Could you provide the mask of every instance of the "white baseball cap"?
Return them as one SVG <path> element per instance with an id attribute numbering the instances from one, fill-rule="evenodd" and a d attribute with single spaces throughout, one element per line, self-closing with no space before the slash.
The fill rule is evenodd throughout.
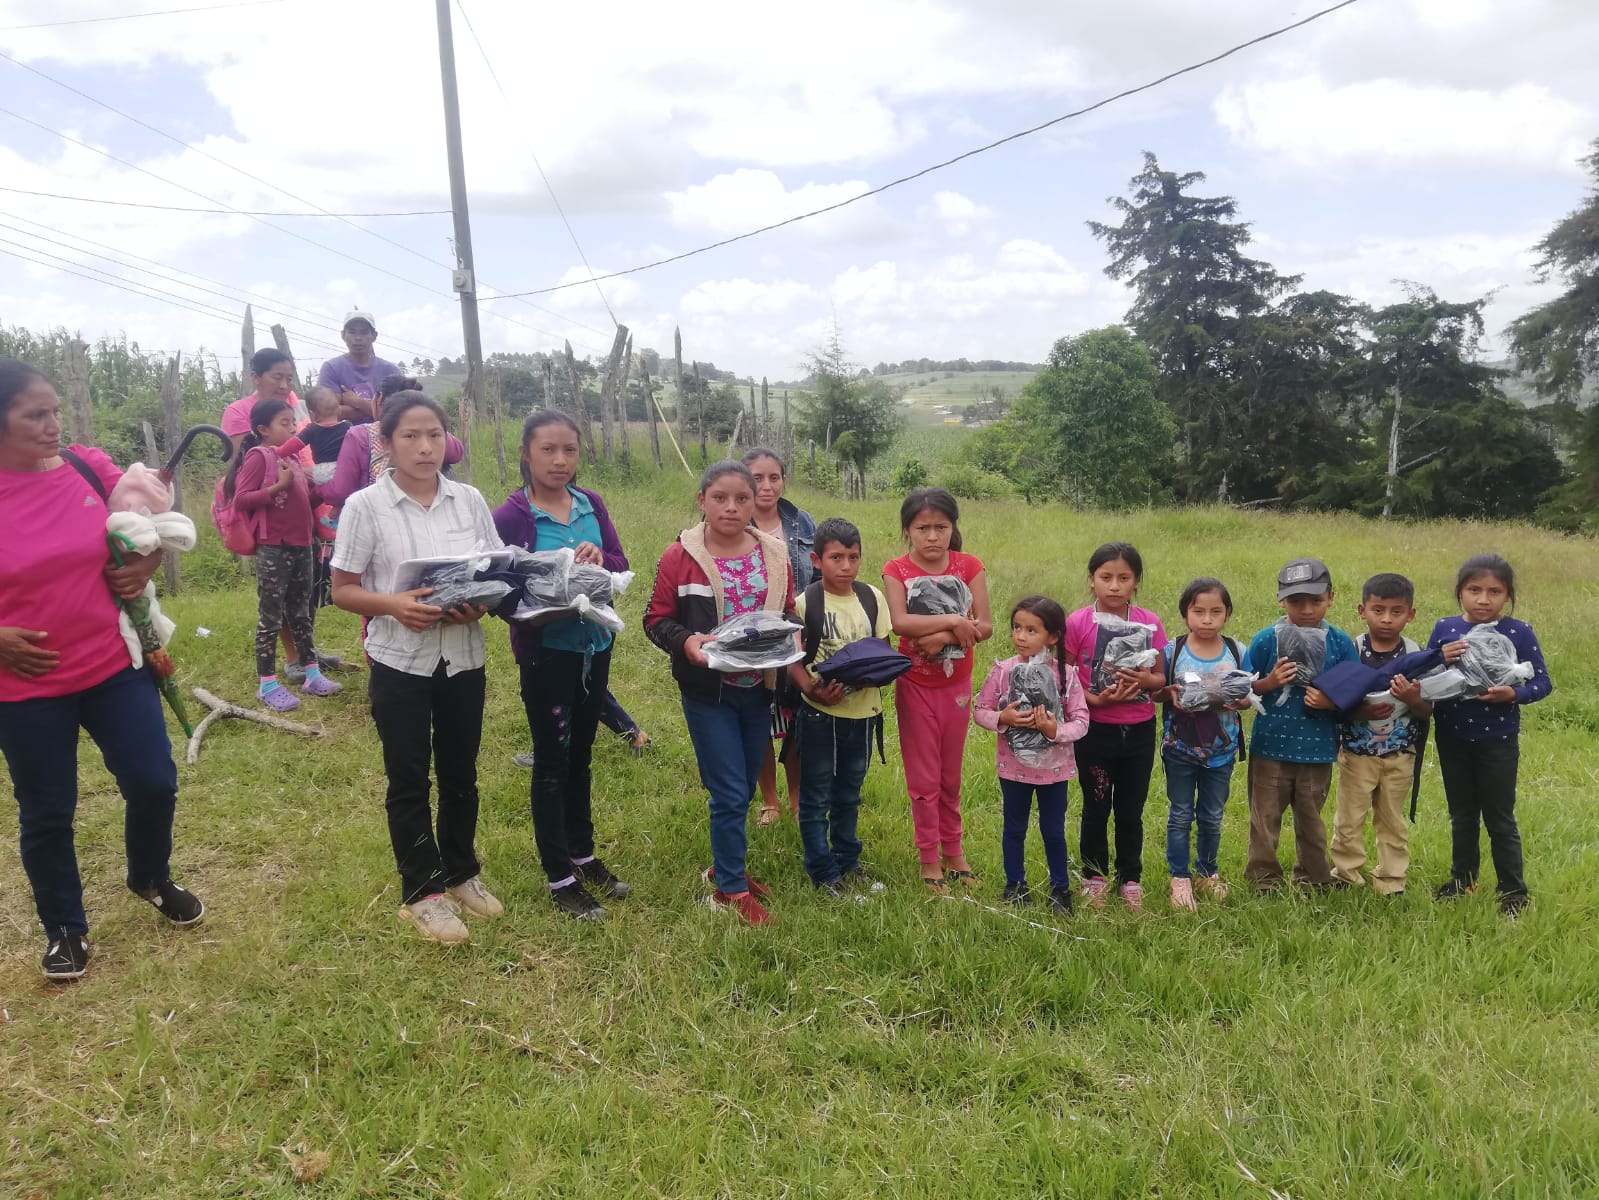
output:
<path id="1" fill-rule="evenodd" d="M 376 332 L 375 318 L 370 312 L 359 310 L 354 310 L 347 313 L 341 328 L 348 329 L 349 325 L 357 321 L 364 322 Z"/>

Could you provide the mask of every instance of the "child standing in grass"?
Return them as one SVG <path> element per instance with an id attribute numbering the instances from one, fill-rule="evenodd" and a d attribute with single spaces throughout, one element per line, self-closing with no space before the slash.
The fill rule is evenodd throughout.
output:
<path id="1" fill-rule="evenodd" d="M 903 502 L 899 519 L 910 551 L 888 562 L 883 569 L 884 588 L 900 650 L 914 660 L 911 670 L 894 682 L 899 744 L 909 793 L 922 881 L 932 890 L 942 892 L 948 880 L 975 887 L 979 882 L 963 852 L 960 807 L 961 766 L 968 729 L 974 646 L 993 635 L 986 576 L 981 559 L 963 552 L 955 497 L 942 488 L 917 488 Z M 907 607 L 907 583 L 923 576 L 955 576 L 968 586 L 972 599 L 968 613 L 957 615 L 912 614 Z M 959 647 L 963 655 L 947 663 L 934 657 L 947 647 Z"/>
<path id="2" fill-rule="evenodd" d="M 483 885 L 474 843 L 479 806 L 476 769 L 485 699 L 484 609 L 468 605 L 448 612 L 427 603 L 427 587 L 395 592 L 400 566 L 408 560 L 500 548 L 502 543 L 484 499 L 474 488 L 440 476 L 447 450 L 447 419 L 436 401 L 413 391 L 386 403 L 376 430 L 389 466 L 375 483 L 351 496 L 344 508 L 332 563 L 334 604 L 369 618 L 366 644 L 371 663 L 369 695 L 388 781 L 386 803 L 389 833 L 402 886 L 401 919 L 411 922 L 422 937 L 444 944 L 464 943 L 470 938 L 459 909 L 487 918 L 501 916 L 504 907 Z M 431 764 L 438 778 L 437 820 L 429 805 Z"/>
<path id="3" fill-rule="evenodd" d="M 644 621 L 647 637 L 670 657 L 701 779 L 709 795 L 712 902 L 732 909 L 750 924 L 765 925 L 771 916 L 761 902 L 770 892 L 746 870 L 746 817 L 770 742 L 770 709 L 776 672 L 719 672 L 708 665 L 703 647 L 716 627 L 728 618 L 762 610 L 772 613 L 791 613 L 794 603 L 786 544 L 752 527 L 756 484 L 746 465 L 725 460 L 705 469 L 696 499 L 704 521 L 682 532 L 661 558 Z"/>
<path id="4" fill-rule="evenodd" d="M 800 783 L 798 815 L 806 872 L 816 887 L 843 896 L 850 886 L 870 888 L 872 882 L 859 864 L 862 850 L 857 832 L 862 786 L 869 766 L 874 728 L 882 712 L 880 690 L 873 686 L 847 691 L 839 682 L 823 682 L 814 669 L 849 644 L 875 637 L 887 640 L 892 630 L 886 599 L 879 590 L 856 580 L 863 551 L 858 527 L 840 518 L 830 518 L 815 528 L 810 557 L 819 577 L 796 598 L 795 609 L 802 622 L 820 605 L 823 610 L 817 644 L 806 647 L 807 659 L 788 668 L 791 680 L 805 698 L 794 718 Z"/>
<path id="5" fill-rule="evenodd" d="M 259 700 L 274 711 L 287 712 L 299 707 L 299 699 L 276 679 L 276 649 L 281 629 L 290 631 L 304 674 L 303 692 L 320 698 L 341 691 L 341 686 L 321 674 L 313 637 L 314 543 L 315 533 L 309 483 L 297 457 L 280 457 L 274 452 L 295 437 L 295 415 L 285 400 L 273 398 L 258 401 L 250 411 L 250 427 L 230 465 L 224 488 L 237 510 L 248 514 L 255 539 L 258 612 L 255 645 Z"/>
<path id="6" fill-rule="evenodd" d="M 537 628 L 511 624 L 511 646 L 519 668 L 520 689 L 534 747 L 530 802 L 536 843 L 552 901 L 559 910 L 578 920 L 596 920 L 606 912 L 588 888 L 619 901 L 631 891 L 595 854 L 591 793 L 593 746 L 608 696 L 614 634 L 600 625 L 574 616 Z M 511 494 L 493 515 L 503 542 L 533 551 L 574 550 L 575 561 L 622 573 L 629 563 L 601 496 L 575 484 L 581 451 L 579 424 L 562 410 L 545 408 L 529 415 L 522 430 L 521 457 L 522 488 Z"/>
<path id="7" fill-rule="evenodd" d="M 1165 852 L 1170 873 L 1170 901 L 1174 909 L 1196 911 L 1195 888 L 1221 900 L 1228 891 L 1219 874 L 1218 859 L 1223 815 L 1241 739 L 1240 712 L 1250 706 L 1247 698 L 1230 705 L 1220 701 L 1195 710 L 1178 705 L 1179 682 L 1185 674 L 1210 675 L 1243 668 L 1245 652 L 1238 642 L 1222 633 L 1234 610 L 1229 590 L 1218 578 L 1202 577 L 1189 582 L 1179 597 L 1178 609 L 1188 631 L 1163 650 L 1170 687 L 1165 713 L 1161 753 L 1169 804 Z M 1197 824 L 1196 861 L 1190 862 L 1191 838 Z"/>
<path id="8" fill-rule="evenodd" d="M 1338 751 L 1336 709 L 1321 691 L 1302 682 L 1303 667 L 1279 651 L 1279 629 L 1286 625 L 1325 631 L 1325 654 L 1320 671 L 1357 656 L 1352 640 L 1324 620 L 1335 596 L 1330 571 L 1320 560 L 1304 558 L 1289 561 L 1278 574 L 1278 601 L 1286 617 L 1256 633 L 1249 648 L 1249 668 L 1259 676 L 1253 690 L 1264 700 L 1264 711 L 1254 719 L 1249 778 L 1250 839 L 1245 875 L 1262 894 L 1278 891 L 1284 878 L 1277 852 L 1284 811 L 1293 811 L 1296 852 L 1292 880 L 1327 886 L 1332 880 L 1322 813 Z"/>
<path id="9" fill-rule="evenodd" d="M 972 716 L 980 727 L 997 732 L 996 756 L 1003 806 L 1002 846 L 1006 881 L 1004 898 L 1020 906 L 1031 903 L 1025 875 L 1025 838 L 1035 794 L 1037 799 L 1038 823 L 1050 877 L 1049 904 L 1058 911 L 1069 914 L 1072 910 L 1066 837 L 1067 781 L 1077 774 L 1072 744 L 1086 733 L 1089 723 L 1088 707 L 1076 675 L 1066 660 L 1063 643 L 1067 615 L 1057 602 L 1035 594 L 1017 602 L 1010 616 L 1011 638 L 1016 655 L 995 664 L 976 698 Z M 1053 669 L 1060 702 L 1058 710 L 1017 700 L 1007 701 L 1014 672 L 1021 663 Z M 1005 731 L 1035 731 L 1051 744 L 1019 757 Z"/>
<path id="10" fill-rule="evenodd" d="M 1532 665 L 1532 678 L 1516 686 L 1497 686 L 1478 698 L 1441 701 L 1436 705 L 1437 749 L 1449 809 L 1452 833 L 1452 878 L 1437 889 L 1438 899 L 1453 899 L 1474 890 L 1480 866 L 1480 828 L 1488 830 L 1500 907 L 1509 918 L 1517 916 L 1530 900 L 1523 874 L 1522 845 L 1514 813 L 1519 759 L 1520 707 L 1547 697 L 1554 689 L 1536 636 L 1529 624 L 1503 613 L 1517 601 L 1513 566 L 1497 554 L 1482 554 L 1467 559 L 1458 572 L 1455 594 L 1462 615 L 1437 621 L 1428 646 L 1441 648 L 1447 663 L 1457 662 L 1466 649 L 1463 639 L 1472 627 L 1492 622 L 1514 644 L 1519 662 Z"/>
<path id="11" fill-rule="evenodd" d="M 1404 706 L 1402 712 L 1390 701 L 1367 702 L 1339 727 L 1338 781 L 1331 852 L 1334 878 L 1341 884 L 1357 886 L 1365 884 L 1364 825 L 1369 811 L 1376 836 L 1377 864 L 1371 883 L 1379 895 L 1403 895 L 1409 859 L 1408 830 L 1404 802 L 1416 779 L 1418 747 L 1431 706 L 1421 699 L 1419 684 L 1395 678 L 1391 695 Z M 1375 669 L 1419 647 L 1402 632 L 1415 615 L 1413 583 L 1402 575 L 1387 573 L 1373 576 L 1364 583 L 1358 613 L 1367 629 L 1354 640 L 1361 663 Z"/>
<path id="12" fill-rule="evenodd" d="M 1134 911 L 1142 908 L 1141 877 L 1144 809 L 1156 751 L 1155 708 L 1149 692 L 1165 686 L 1165 674 L 1157 667 L 1119 670 L 1109 682 L 1093 678 L 1105 652 L 1104 618 L 1152 627 L 1151 647 L 1161 652 L 1168 640 L 1158 615 L 1133 603 L 1144 573 L 1141 555 L 1130 543 L 1114 542 L 1099 546 L 1089 559 L 1087 573 L 1094 596 L 1093 603 L 1072 613 L 1066 624 L 1065 653 L 1075 662 L 1091 716 L 1089 730 L 1075 749 L 1083 793 L 1079 840 L 1085 895 L 1095 907 L 1103 907 L 1110 883 L 1109 823 L 1115 817 L 1115 878 L 1123 902 Z"/>

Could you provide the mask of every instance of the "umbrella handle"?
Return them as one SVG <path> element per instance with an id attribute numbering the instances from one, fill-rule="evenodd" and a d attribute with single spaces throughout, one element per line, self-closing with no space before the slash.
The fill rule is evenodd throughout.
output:
<path id="1" fill-rule="evenodd" d="M 160 469 L 159 474 L 163 482 L 170 483 L 181 460 L 196 437 L 204 433 L 211 433 L 220 439 L 224 444 L 223 461 L 227 462 L 233 455 L 233 441 L 220 427 L 202 423 L 193 427 L 186 431 L 165 465 Z"/>
<path id="2" fill-rule="evenodd" d="M 136 552 L 133 543 L 125 534 L 118 532 L 107 532 L 107 544 L 115 564 L 119 567 L 125 567 L 126 563 L 122 553 L 125 548 L 129 553 Z"/>

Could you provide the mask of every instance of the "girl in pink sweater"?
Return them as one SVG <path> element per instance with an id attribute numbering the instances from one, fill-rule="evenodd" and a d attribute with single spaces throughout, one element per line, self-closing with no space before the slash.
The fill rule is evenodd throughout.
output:
<path id="1" fill-rule="evenodd" d="M 1067 781 L 1077 775 L 1072 743 L 1085 735 L 1089 725 L 1088 705 L 1074 669 L 1068 665 L 1063 646 L 1066 616 L 1061 604 L 1037 594 L 1018 601 L 1011 613 L 1011 638 L 1017 655 L 994 664 L 972 708 L 978 726 L 998 732 L 996 758 L 1003 803 L 1002 849 L 1006 881 L 1004 898 L 1020 906 L 1030 903 L 1024 864 L 1026 830 L 1036 792 L 1038 821 L 1050 877 L 1049 905 L 1063 914 L 1072 912 L 1065 828 Z"/>

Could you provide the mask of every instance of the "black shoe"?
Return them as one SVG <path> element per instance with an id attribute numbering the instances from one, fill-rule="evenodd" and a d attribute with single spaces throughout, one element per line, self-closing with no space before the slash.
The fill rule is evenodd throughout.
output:
<path id="1" fill-rule="evenodd" d="M 1050 889 L 1048 905 L 1057 912 L 1066 915 L 1071 915 L 1073 911 L 1073 902 L 1070 890 L 1066 887 L 1057 887 Z"/>
<path id="2" fill-rule="evenodd" d="M 630 893 L 630 886 L 612 874 L 601 860 L 594 858 L 588 862 L 574 867 L 574 873 L 580 882 L 594 888 L 612 899 L 623 899 Z"/>
<path id="3" fill-rule="evenodd" d="M 136 893 L 151 904 L 173 925 L 188 926 L 200 922 L 206 910 L 199 898 L 168 879 L 156 885 L 151 895 L 141 892 Z"/>
<path id="4" fill-rule="evenodd" d="M 1457 878 L 1452 878 L 1436 889 L 1433 896 L 1437 900 L 1453 900 L 1471 894 L 1475 889 L 1475 884 L 1466 882 Z"/>
<path id="5" fill-rule="evenodd" d="M 845 899 L 850 895 L 851 889 L 848 883 L 841 877 L 830 881 L 815 883 L 816 889 L 834 899 Z"/>
<path id="6" fill-rule="evenodd" d="M 585 889 L 582 882 L 575 882 L 550 891 L 551 899 L 558 909 L 577 920 L 588 921 L 597 921 L 605 915 L 605 910 Z"/>
<path id="7" fill-rule="evenodd" d="M 865 869 L 860 866 L 856 866 L 843 873 L 842 878 L 845 883 L 862 892 L 873 893 L 885 890 L 885 885 L 871 876 Z"/>
<path id="8" fill-rule="evenodd" d="M 1501 912 L 1506 918 L 1515 920 L 1530 903 L 1530 895 L 1523 893 L 1504 893 L 1499 896 L 1499 904 Z"/>
<path id="9" fill-rule="evenodd" d="M 1023 884 L 1007 884 L 1002 894 L 1002 900 L 1019 907 L 1025 907 L 1031 904 L 1031 900 L 1027 886 Z"/>
<path id="10" fill-rule="evenodd" d="M 91 951 L 88 940 L 80 935 L 68 935 L 59 940 L 50 942 L 41 962 L 41 968 L 45 978 L 57 981 L 65 981 L 79 979 L 85 974 Z"/>

